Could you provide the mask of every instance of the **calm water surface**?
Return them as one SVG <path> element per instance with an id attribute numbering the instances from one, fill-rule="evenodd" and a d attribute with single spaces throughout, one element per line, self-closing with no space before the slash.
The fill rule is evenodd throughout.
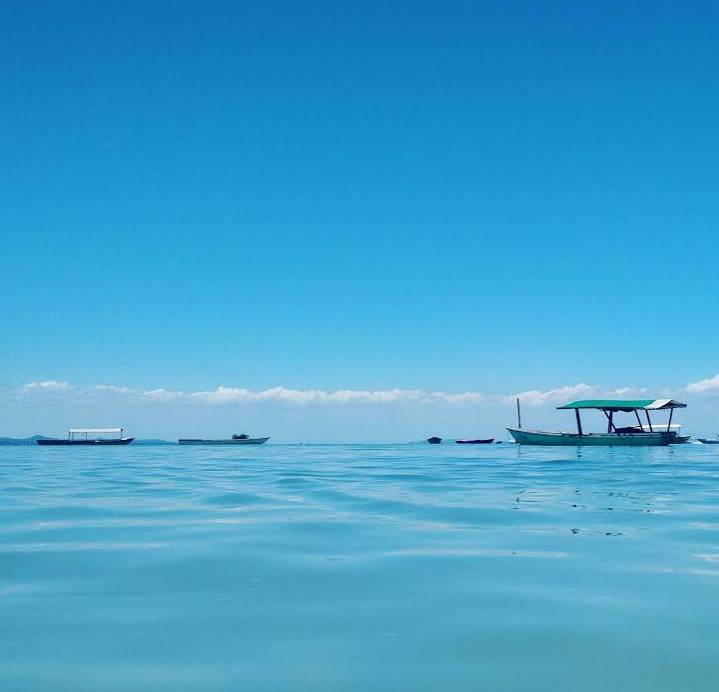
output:
<path id="1" fill-rule="evenodd" d="M 462 448 L 451 445 L 327 446 L 268 446 L 253 449 L 142 447 L 96 449 L 0 448 L 0 690 L 31 690 L 268 690 L 461 690 L 708 690 L 719 690 L 719 449 L 699 446 L 646 449 L 531 449 L 508 445 Z"/>

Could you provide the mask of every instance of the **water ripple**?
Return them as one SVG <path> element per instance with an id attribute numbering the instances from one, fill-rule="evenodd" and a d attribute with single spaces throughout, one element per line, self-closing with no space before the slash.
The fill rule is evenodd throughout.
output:
<path id="1" fill-rule="evenodd" d="M 713 690 L 719 674 L 714 607 L 719 580 L 719 450 L 688 446 L 666 449 L 530 449 L 512 445 L 455 449 L 448 445 L 269 445 L 252 450 L 155 447 L 91 450 L 0 447 L 0 678 L 3 690 L 284 690 L 321 692 L 339 690 L 567 690 Z"/>

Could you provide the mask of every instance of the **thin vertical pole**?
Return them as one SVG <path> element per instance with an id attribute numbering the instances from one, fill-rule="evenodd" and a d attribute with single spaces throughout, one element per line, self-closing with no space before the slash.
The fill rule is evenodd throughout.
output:
<path id="1" fill-rule="evenodd" d="M 653 429 L 651 421 L 648 410 L 645 410 L 645 412 L 647 420 L 649 426 L 650 432 L 653 432 Z"/>
<path id="2" fill-rule="evenodd" d="M 576 421 L 577 423 L 578 435 L 581 436 L 583 435 L 580 416 L 579 411 L 579 409 L 575 409 Z"/>
<path id="3" fill-rule="evenodd" d="M 608 433 L 612 433 L 613 421 L 613 411 L 610 411 L 608 417 Z"/>
<path id="4" fill-rule="evenodd" d="M 643 424 L 642 423 L 637 409 L 634 410 L 640 429 L 644 432 Z"/>
<path id="5" fill-rule="evenodd" d="M 669 419 L 667 427 L 667 432 L 671 432 L 671 425 L 673 413 L 673 407 L 670 411 Z"/>
<path id="6" fill-rule="evenodd" d="M 521 417 L 520 401 L 518 397 L 516 399 L 517 414 L 518 420 L 518 428 L 520 429 L 522 428 Z"/>

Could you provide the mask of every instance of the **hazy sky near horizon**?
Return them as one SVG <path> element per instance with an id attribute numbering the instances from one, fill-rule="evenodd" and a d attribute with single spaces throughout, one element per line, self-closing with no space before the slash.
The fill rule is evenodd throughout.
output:
<path id="1" fill-rule="evenodd" d="M 645 390 L 650 396 L 679 391 L 719 373 L 719 328 L 715 325 L 718 141 L 719 10 L 715 3 L 503 2 L 232 3 L 228 2 L 4 3 L 0 11 L 0 142 L 3 326 L 0 332 L 0 394 L 6 402 L 2 434 L 134 421 L 145 435 L 182 433 L 178 427 L 237 428 L 298 439 L 304 429 L 327 439 L 406 439 L 438 420 L 462 429 L 480 417 L 496 428 L 512 412 L 506 396 L 533 389 L 542 392 L 585 384 L 593 391 Z M 422 395 L 308 402 L 246 396 L 220 402 L 180 397 L 149 400 L 136 392 L 214 392 L 219 388 L 259 391 L 482 393 L 460 402 Z M 719 381 L 691 395 L 706 405 L 719 390 Z M 53 392 L 26 390 L 25 385 L 40 382 L 68 383 Z M 114 420 L 87 421 L 97 413 Z"/>

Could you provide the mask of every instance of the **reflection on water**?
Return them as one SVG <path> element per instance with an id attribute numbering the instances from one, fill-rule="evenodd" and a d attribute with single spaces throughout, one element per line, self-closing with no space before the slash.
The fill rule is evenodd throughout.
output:
<path id="1" fill-rule="evenodd" d="M 439 690 L 608 690 L 715 690 L 719 672 L 715 614 L 719 584 L 719 449 L 691 445 L 665 448 L 524 448 L 514 445 L 462 448 L 440 445 L 267 446 L 262 448 L 140 447 L 105 449 L 0 448 L 0 682 L 3 690 Z"/>

